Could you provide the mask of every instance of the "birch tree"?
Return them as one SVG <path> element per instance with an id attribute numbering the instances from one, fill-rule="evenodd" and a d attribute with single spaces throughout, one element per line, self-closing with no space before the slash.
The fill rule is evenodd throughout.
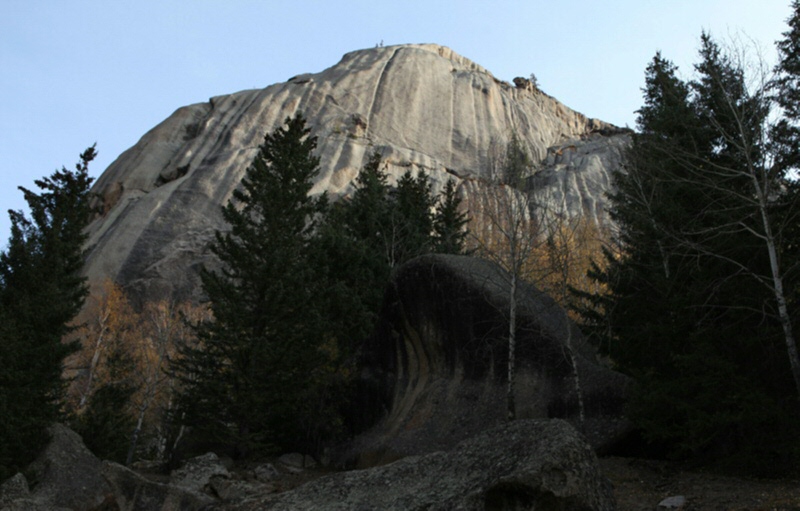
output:
<path id="1" fill-rule="evenodd" d="M 492 144 L 487 182 L 478 185 L 479 191 L 473 195 L 469 208 L 473 216 L 470 232 L 478 255 L 496 263 L 504 272 L 501 277 L 505 279 L 508 287 L 507 333 L 508 347 L 506 406 L 508 420 L 514 420 L 516 416 L 515 385 L 516 372 L 518 288 L 536 246 L 540 242 L 538 228 L 529 210 L 528 195 L 508 183 L 520 184 L 522 177 L 530 173 L 533 163 L 520 138 L 513 136 L 506 146 Z"/>

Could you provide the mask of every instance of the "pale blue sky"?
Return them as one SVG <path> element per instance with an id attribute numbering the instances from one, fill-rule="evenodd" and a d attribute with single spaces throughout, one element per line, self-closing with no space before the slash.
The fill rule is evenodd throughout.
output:
<path id="1" fill-rule="evenodd" d="M 699 34 L 704 28 L 719 38 L 741 32 L 760 43 L 767 58 L 774 58 L 774 41 L 780 38 L 790 13 L 789 0 L 430 0 L 419 1 L 247 0 L 0 0 L 0 142 L 0 247 L 8 238 L 7 209 L 24 206 L 17 185 L 33 187 L 33 181 L 64 165 L 71 168 L 82 150 L 96 141 L 100 157 L 92 164 L 92 174 L 98 176 L 117 156 L 180 106 L 205 101 L 212 96 L 267 86 L 303 72 L 317 72 L 335 64 L 345 52 L 383 44 L 439 43 L 482 65 L 503 81 L 535 73 L 542 89 L 581 113 L 623 126 L 635 126 L 635 110 L 640 106 L 644 68 L 658 49 L 688 74 L 695 59 Z"/>

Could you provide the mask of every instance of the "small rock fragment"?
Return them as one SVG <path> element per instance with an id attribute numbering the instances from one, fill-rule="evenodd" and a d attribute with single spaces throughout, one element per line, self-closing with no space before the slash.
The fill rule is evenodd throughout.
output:
<path id="1" fill-rule="evenodd" d="M 658 509 L 682 509 L 686 502 L 685 496 L 678 496 L 673 496 L 663 499 L 658 505 Z"/>

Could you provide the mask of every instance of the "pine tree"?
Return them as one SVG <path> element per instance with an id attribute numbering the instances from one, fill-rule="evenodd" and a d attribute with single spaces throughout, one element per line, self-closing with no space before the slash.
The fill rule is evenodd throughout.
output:
<path id="1" fill-rule="evenodd" d="M 376 322 L 385 284 L 388 280 L 390 271 L 388 263 L 391 245 L 391 207 L 388 201 L 389 189 L 386 176 L 381 167 L 381 156 L 376 151 L 370 157 L 357 178 L 355 191 L 352 197 L 338 201 L 330 206 L 324 214 L 314 244 L 315 264 L 325 276 L 324 296 L 322 300 L 328 307 L 325 317 L 329 330 L 337 340 L 344 356 L 356 353 L 358 345 L 370 334 Z"/>
<path id="2" fill-rule="evenodd" d="M 781 194 L 767 167 L 765 133 L 768 106 L 762 90 L 749 91 L 743 67 L 726 55 L 707 34 L 703 34 L 695 80 L 687 83 L 678 78 L 674 66 L 657 54 L 646 73 L 645 104 L 639 111 L 638 126 L 624 171 L 615 175 L 616 192 L 611 196 L 611 216 L 619 226 L 620 257 L 609 257 L 606 271 L 595 270 L 594 277 L 607 286 L 608 294 L 593 299 L 602 312 L 585 316 L 595 335 L 620 369 L 635 377 L 638 385 L 631 406 L 631 415 L 651 439 L 664 442 L 674 454 L 711 458 L 726 457 L 772 438 L 771 427 L 780 415 L 791 377 L 785 355 L 780 355 L 781 324 L 770 269 L 769 246 L 777 239 L 769 230 L 774 202 Z"/>
<path id="3" fill-rule="evenodd" d="M 76 349 L 75 343 L 63 343 L 62 339 L 73 330 L 70 323 L 82 306 L 87 290 L 81 271 L 83 259 L 84 230 L 92 216 L 89 190 L 92 180 L 88 173 L 88 165 L 97 154 L 93 146 L 82 153 L 74 171 L 63 169 L 34 182 L 41 191 L 36 192 L 20 187 L 30 210 L 30 218 L 18 211 L 10 211 L 11 235 L 7 248 L 0 256 L 0 389 L 0 479 L 13 474 L 31 460 L 45 443 L 47 427 L 60 417 L 60 406 L 64 390 L 62 367 L 64 359 Z"/>
<path id="4" fill-rule="evenodd" d="M 183 401 L 184 420 L 197 432 L 235 447 L 240 456 L 300 446 L 306 439 L 305 425 L 309 414 L 318 411 L 306 409 L 317 387 L 326 383 L 318 381 L 320 368 L 330 361 L 323 349 L 319 313 L 315 305 L 318 281 L 309 259 L 309 244 L 326 199 L 309 196 L 313 179 L 318 173 L 318 158 L 312 154 L 317 144 L 301 115 L 286 120 L 285 126 L 266 136 L 241 185 L 223 211 L 223 217 L 230 226 L 230 232 L 218 232 L 211 249 L 222 265 L 219 270 L 205 270 L 202 274 L 203 289 L 209 300 L 214 319 L 199 325 L 200 348 L 186 348 L 177 366 L 186 389 Z"/>
<path id="5" fill-rule="evenodd" d="M 784 39 L 776 43 L 780 60 L 776 68 L 777 77 L 773 85 L 774 100 L 781 110 L 781 116 L 774 128 L 771 139 L 774 144 L 773 150 L 776 156 L 776 171 L 783 173 L 800 168 L 800 0 L 792 0 L 792 14 L 788 20 L 789 30 L 783 34 Z"/>
<path id="6" fill-rule="evenodd" d="M 457 254 L 464 254 L 466 240 L 468 232 L 466 227 L 470 221 L 468 214 L 461 209 L 461 199 L 458 195 L 456 183 L 450 178 L 445 186 L 439 199 L 433 223 L 434 233 L 434 251 L 438 253 Z"/>
<path id="7" fill-rule="evenodd" d="M 391 210 L 392 247 L 390 253 L 389 265 L 393 268 L 420 255 L 432 252 L 434 247 L 434 220 L 433 215 L 435 200 L 432 195 L 430 180 L 426 173 L 421 171 L 415 176 L 408 170 L 399 179 L 396 187 L 390 192 Z"/>

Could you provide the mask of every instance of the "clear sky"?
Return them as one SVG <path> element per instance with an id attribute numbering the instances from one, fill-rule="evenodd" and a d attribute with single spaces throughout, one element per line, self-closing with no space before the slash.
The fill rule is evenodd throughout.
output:
<path id="1" fill-rule="evenodd" d="M 640 105 L 644 69 L 658 49 L 688 75 L 695 60 L 700 32 L 705 29 L 720 40 L 739 33 L 761 44 L 766 59 L 774 60 L 774 43 L 786 29 L 785 21 L 791 12 L 788 0 L 367 0 L 0 0 L 0 194 L 0 247 L 6 244 L 9 224 L 5 210 L 24 207 L 18 185 L 33 187 L 33 181 L 62 166 L 73 167 L 81 151 L 96 141 L 99 157 L 92 165 L 92 174 L 98 176 L 116 157 L 180 106 L 207 101 L 208 97 L 268 86 L 304 72 L 318 72 L 337 63 L 344 53 L 378 44 L 439 43 L 478 63 L 503 81 L 535 73 L 542 89 L 576 111 L 622 126 L 635 127 L 635 111 Z"/>

